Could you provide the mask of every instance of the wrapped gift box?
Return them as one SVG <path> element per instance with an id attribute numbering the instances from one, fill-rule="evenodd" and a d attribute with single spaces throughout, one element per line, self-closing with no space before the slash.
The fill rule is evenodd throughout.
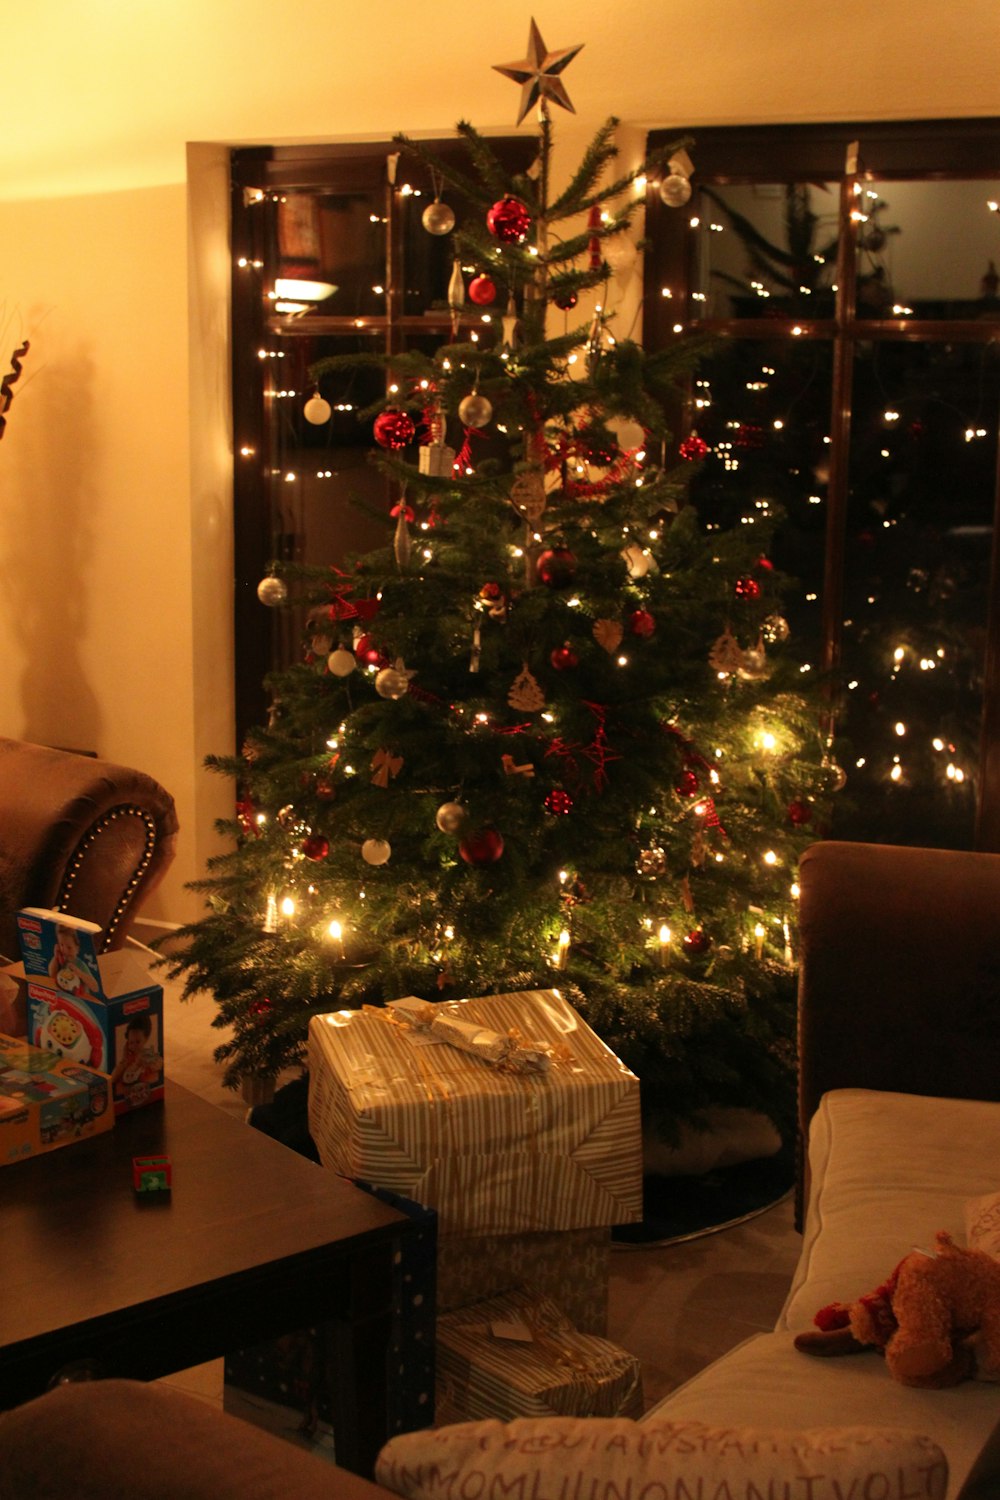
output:
<path id="1" fill-rule="evenodd" d="M 643 1409 L 641 1371 L 637 1359 L 608 1340 L 578 1332 L 553 1301 L 514 1291 L 441 1316 L 438 1321 L 437 1374 L 437 1424 L 493 1418 L 504 1421 L 522 1417 L 571 1416 L 640 1417 Z"/>
<path id="2" fill-rule="evenodd" d="M 642 1174 L 639 1082 L 555 989 L 469 999 L 433 1009 L 503 1036 L 514 1035 L 548 1049 L 552 1060 L 544 1071 L 513 1072 L 402 1022 L 389 1010 L 342 1011 L 314 1018 L 309 1029 L 309 1129 L 324 1164 L 351 1178 L 361 1178 L 438 1209 L 440 1234 L 517 1234 L 621 1224 L 642 1218 Z"/>
<path id="3" fill-rule="evenodd" d="M 608 1226 L 589 1229 L 546 1231 L 516 1235 L 450 1235 L 439 1240 L 437 1278 L 439 1311 L 446 1313 L 487 1297 L 517 1289 L 554 1300 L 578 1331 L 603 1336 L 607 1329 L 611 1237 Z"/>

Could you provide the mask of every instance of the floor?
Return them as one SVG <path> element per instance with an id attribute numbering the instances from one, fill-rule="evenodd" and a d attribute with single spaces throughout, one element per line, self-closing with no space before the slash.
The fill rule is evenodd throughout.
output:
<path id="1" fill-rule="evenodd" d="M 748 1221 L 700 1238 L 658 1247 L 615 1247 L 611 1257 L 608 1337 L 641 1360 L 646 1405 L 650 1405 L 751 1333 L 770 1328 L 779 1312 L 798 1256 L 799 1238 L 792 1225 L 792 1205 L 790 1197 Z M 211 1024 L 215 1013 L 210 995 L 181 1002 L 178 985 L 165 980 L 165 1052 L 168 1075 L 183 1086 L 240 1117 L 246 1114 L 246 1100 L 221 1084 L 221 1071 L 211 1055 L 225 1035 Z M 172 1383 L 215 1403 L 221 1401 L 221 1361 L 170 1378 Z"/>

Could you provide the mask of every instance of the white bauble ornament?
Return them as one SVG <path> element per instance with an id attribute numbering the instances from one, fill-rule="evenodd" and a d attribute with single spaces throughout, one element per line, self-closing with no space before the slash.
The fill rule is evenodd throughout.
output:
<path id="1" fill-rule="evenodd" d="M 397 700 L 406 695 L 409 689 L 409 675 L 394 666 L 381 669 L 376 675 L 374 685 L 379 696 L 386 699 Z"/>
<path id="2" fill-rule="evenodd" d="M 328 421 L 332 414 L 332 408 L 329 402 L 317 393 L 311 396 L 306 402 L 303 408 L 303 415 L 307 421 L 314 425 L 322 425 Z"/>
<path id="3" fill-rule="evenodd" d="M 477 428 L 484 428 L 492 418 L 492 406 L 487 398 L 474 391 L 460 402 L 458 410 L 459 419 L 466 427 Z"/>
<path id="4" fill-rule="evenodd" d="M 455 833 L 465 821 L 466 815 L 466 810 L 462 805 L 455 802 L 447 802 L 438 807 L 435 820 L 437 828 L 444 833 Z"/>
<path id="5" fill-rule="evenodd" d="M 270 607 L 278 607 L 286 602 L 288 595 L 287 587 L 284 581 L 277 577 L 270 575 L 261 580 L 257 588 L 257 594 L 260 602 Z"/>
<path id="6" fill-rule="evenodd" d="M 424 209 L 422 216 L 422 224 L 426 231 L 437 236 L 442 236 L 448 233 L 455 227 L 455 214 L 449 205 L 436 199 Z"/>
<path id="7" fill-rule="evenodd" d="M 387 841 L 379 839 L 366 839 L 361 846 L 361 853 L 364 860 L 372 866 L 379 866 L 384 864 L 389 860 L 391 853 L 391 846 Z"/>
<path id="8" fill-rule="evenodd" d="M 331 673 L 338 677 L 346 677 L 357 668 L 357 661 L 353 653 L 344 647 L 339 647 L 327 657 L 327 665 Z"/>
<path id="9" fill-rule="evenodd" d="M 660 197 L 664 204 L 671 207 L 683 207 L 690 199 L 692 190 L 689 178 L 679 173 L 672 173 L 660 181 L 659 188 Z"/>

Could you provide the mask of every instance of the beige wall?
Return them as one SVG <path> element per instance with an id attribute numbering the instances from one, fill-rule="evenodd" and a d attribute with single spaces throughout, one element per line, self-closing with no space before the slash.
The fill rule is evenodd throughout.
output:
<path id="1" fill-rule="evenodd" d="M 181 920 L 198 909 L 184 888 L 213 846 L 212 819 L 227 809 L 228 787 L 200 770 L 205 752 L 230 748 L 232 655 L 226 366 L 225 145 L 258 141 L 384 138 L 396 130 L 446 132 L 462 117 L 487 130 L 512 128 L 518 91 L 490 65 L 524 56 L 530 7 L 497 0 L 485 11 L 450 0 L 429 9 L 389 0 L 370 6 L 291 9 L 258 0 L 167 0 L 151 8 L 114 0 L 33 0 L 3 16 L 3 59 L 9 88 L 0 176 L 0 372 L 21 336 L 33 342 L 0 451 L 0 733 L 87 748 L 148 769 L 175 792 L 183 831 L 178 860 L 152 911 L 163 920 Z M 705 0 L 699 8 L 669 0 L 622 0 L 615 6 L 548 0 L 534 10 L 548 46 L 586 45 L 564 77 L 577 115 L 557 114 L 557 164 L 573 165 L 595 126 L 613 112 L 630 126 L 630 141 L 653 125 L 964 116 L 1000 114 L 996 0 L 962 0 L 949 7 L 908 0 Z"/>

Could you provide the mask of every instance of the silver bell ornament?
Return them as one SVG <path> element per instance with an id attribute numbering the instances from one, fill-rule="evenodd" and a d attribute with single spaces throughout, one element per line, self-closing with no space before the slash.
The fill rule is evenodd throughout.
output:
<path id="1" fill-rule="evenodd" d="M 424 210 L 422 216 L 422 225 L 427 232 L 436 236 L 443 236 L 447 234 L 455 227 L 455 214 L 449 205 L 435 198 Z"/>
<path id="2" fill-rule="evenodd" d="M 270 574 L 261 580 L 257 588 L 257 594 L 260 602 L 269 607 L 277 607 L 287 602 L 288 592 L 287 587 L 283 580 Z"/>
<path id="3" fill-rule="evenodd" d="M 314 425 L 322 425 L 329 421 L 332 414 L 332 406 L 317 391 L 306 401 L 303 410 L 303 415 L 308 422 Z"/>
<path id="4" fill-rule="evenodd" d="M 477 429 L 485 427 L 491 420 L 493 412 L 492 405 L 486 397 L 481 395 L 477 392 L 473 392 L 461 401 L 458 408 L 459 419 L 464 426 Z"/>

